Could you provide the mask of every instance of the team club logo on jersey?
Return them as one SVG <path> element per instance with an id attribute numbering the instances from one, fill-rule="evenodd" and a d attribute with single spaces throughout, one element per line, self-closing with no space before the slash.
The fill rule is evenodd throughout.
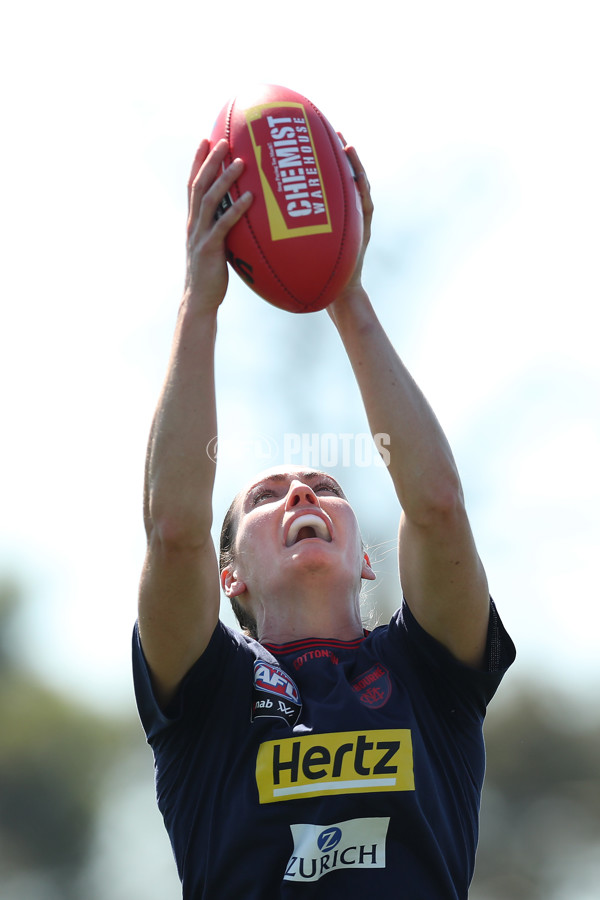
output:
<path id="1" fill-rule="evenodd" d="M 277 666 L 262 660 L 257 660 L 254 665 L 254 679 L 251 720 L 261 717 L 275 717 L 283 719 L 293 726 L 299 718 L 302 706 L 299 691 L 290 676 Z"/>
<path id="2" fill-rule="evenodd" d="M 386 817 L 375 817 L 350 820 L 330 825 L 298 824 L 290 826 L 294 843 L 293 851 L 287 865 L 284 880 L 299 882 L 312 882 L 337 869 L 362 868 L 367 869 L 386 868 L 385 845 L 390 818 Z"/>
<path id="3" fill-rule="evenodd" d="M 319 734 L 306 734 L 262 743 L 258 751 L 256 765 L 256 779 L 260 804 L 327 795 L 414 790 L 413 749 L 410 729 L 385 729 Z"/>
<path id="4" fill-rule="evenodd" d="M 391 694 L 391 683 L 389 673 L 384 666 L 377 664 L 352 682 L 352 688 L 355 693 L 362 704 L 370 708 L 379 708 L 386 704 Z"/>

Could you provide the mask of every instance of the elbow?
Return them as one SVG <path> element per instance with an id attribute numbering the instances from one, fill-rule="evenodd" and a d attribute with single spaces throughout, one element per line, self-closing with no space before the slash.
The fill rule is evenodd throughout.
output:
<path id="1" fill-rule="evenodd" d="M 163 553 L 173 554 L 197 549 L 211 539 L 212 511 L 204 516 L 196 510 L 184 509 L 171 509 L 164 511 L 153 509 L 151 502 L 146 519 L 146 530 L 148 545 L 161 549 Z"/>
<path id="2" fill-rule="evenodd" d="M 404 509 L 405 514 L 416 524 L 423 527 L 429 527 L 454 522 L 466 516 L 464 496 L 458 475 L 454 476 L 449 475 L 444 478 L 428 484 L 426 489 L 420 495 L 417 503 L 410 509 Z"/>

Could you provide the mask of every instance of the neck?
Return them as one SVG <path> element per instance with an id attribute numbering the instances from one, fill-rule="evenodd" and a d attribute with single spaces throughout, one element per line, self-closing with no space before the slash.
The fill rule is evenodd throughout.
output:
<path id="1" fill-rule="evenodd" d="M 263 642 L 280 644 L 307 638 L 335 638 L 339 640 L 353 640 L 363 635 L 358 589 L 354 583 L 351 589 L 346 585 L 334 584 L 324 587 L 321 575 L 316 584 L 288 585 L 286 590 L 270 594 L 266 602 L 253 603 L 259 638 Z"/>

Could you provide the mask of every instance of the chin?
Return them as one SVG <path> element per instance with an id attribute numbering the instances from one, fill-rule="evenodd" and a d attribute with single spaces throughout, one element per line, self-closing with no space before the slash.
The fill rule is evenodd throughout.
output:
<path id="1" fill-rule="evenodd" d="M 317 576 L 322 579 L 328 579 L 334 582 L 341 582 L 345 584 L 348 579 L 346 576 L 352 577 L 350 566 L 335 553 L 328 549 L 330 545 L 313 541 L 302 542 L 306 546 L 295 545 L 294 551 L 288 560 L 295 579 L 301 579 L 303 574 L 308 577 Z"/>
<path id="2" fill-rule="evenodd" d="M 292 551 L 291 558 L 295 560 L 321 559 L 325 562 L 333 563 L 334 557 L 330 548 L 331 544 L 318 539 L 313 538 L 300 541 L 289 548 Z"/>

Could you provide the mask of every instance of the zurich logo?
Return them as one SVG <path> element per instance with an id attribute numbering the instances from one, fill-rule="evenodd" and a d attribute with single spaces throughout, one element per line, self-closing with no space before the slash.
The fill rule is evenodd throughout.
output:
<path id="1" fill-rule="evenodd" d="M 342 832 L 340 828 L 333 825 L 332 827 L 328 828 L 321 832 L 317 840 L 318 848 L 323 852 L 328 852 L 336 847 L 339 843 L 342 837 Z"/>

